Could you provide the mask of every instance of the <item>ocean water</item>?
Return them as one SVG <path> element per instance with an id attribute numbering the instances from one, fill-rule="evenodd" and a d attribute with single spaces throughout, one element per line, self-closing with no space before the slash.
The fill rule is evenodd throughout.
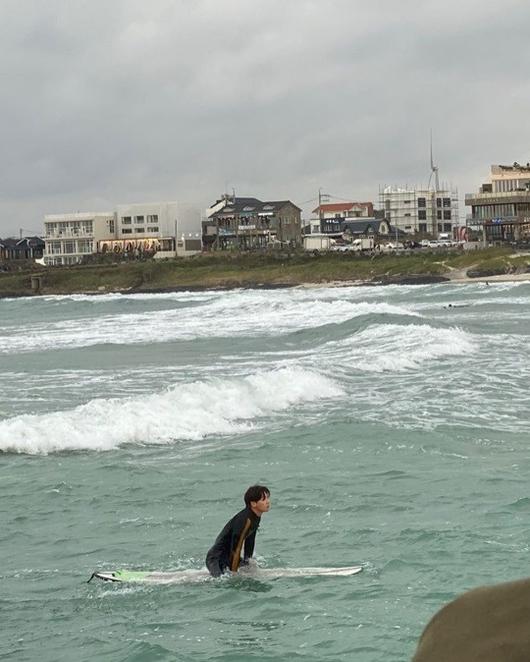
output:
<path id="1" fill-rule="evenodd" d="M 63 296 L 0 300 L 0 576 L 1 660 L 52 662 L 178 660 L 204 662 L 290 661 L 379 662 L 410 660 L 424 625 L 440 606 L 468 588 L 529 575 L 530 456 L 530 283 L 475 283 L 420 286 L 355 287 L 131 295 Z M 95 569 L 190 569 L 202 567 L 205 553 L 226 520 L 242 507 L 243 490 L 256 481 L 271 488 L 272 508 L 263 518 L 256 546 L 258 563 L 269 568 L 362 564 L 364 572 L 351 578 L 307 577 L 263 581 L 239 577 L 167 586 L 127 586 L 86 581 Z"/>

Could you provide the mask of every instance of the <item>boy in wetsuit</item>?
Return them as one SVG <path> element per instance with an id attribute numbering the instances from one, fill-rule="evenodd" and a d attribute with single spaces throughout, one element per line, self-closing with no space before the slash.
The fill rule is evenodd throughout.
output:
<path id="1" fill-rule="evenodd" d="M 244 553 L 243 564 L 247 564 L 253 553 L 255 542 L 255 536 L 260 523 L 261 514 L 270 510 L 270 492 L 267 487 L 260 485 L 254 485 L 249 487 L 244 496 L 246 507 L 229 520 L 217 537 L 214 544 L 208 552 L 206 559 L 206 565 L 211 575 L 217 577 L 227 571 L 237 572 L 241 562 L 241 552 L 244 544 Z"/>

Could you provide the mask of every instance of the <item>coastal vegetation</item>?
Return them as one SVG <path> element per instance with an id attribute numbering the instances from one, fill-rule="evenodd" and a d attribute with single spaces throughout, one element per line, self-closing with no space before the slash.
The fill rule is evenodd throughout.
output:
<path id="1" fill-rule="evenodd" d="M 510 248 L 489 248 L 484 250 L 416 252 L 402 254 L 353 255 L 349 253 L 327 253 L 281 252 L 257 254 L 219 253 L 159 261 L 153 260 L 120 262 L 80 265 L 68 267 L 45 267 L 30 265 L 17 271 L 0 273 L 0 296 L 24 296 L 34 294 L 67 294 L 130 291 L 134 292 L 165 291 L 184 289 L 228 288 L 239 287 L 274 287 L 352 281 L 366 283 L 412 282 L 431 282 L 458 277 L 489 277 L 494 275 L 530 272 L 530 256 L 526 254 L 514 254 Z"/>

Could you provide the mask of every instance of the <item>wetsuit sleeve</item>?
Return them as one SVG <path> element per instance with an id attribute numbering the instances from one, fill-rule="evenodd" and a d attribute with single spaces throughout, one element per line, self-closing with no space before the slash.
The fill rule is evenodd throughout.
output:
<path id="1" fill-rule="evenodd" d="M 256 531 L 246 538 L 244 548 L 244 558 L 247 559 L 252 557 L 253 555 L 255 543 Z"/>
<path id="2" fill-rule="evenodd" d="M 241 551 L 251 525 L 251 520 L 248 518 L 243 519 L 234 522 L 234 528 L 232 534 L 232 550 L 230 560 L 230 570 L 233 572 L 237 572 L 240 562 Z"/>

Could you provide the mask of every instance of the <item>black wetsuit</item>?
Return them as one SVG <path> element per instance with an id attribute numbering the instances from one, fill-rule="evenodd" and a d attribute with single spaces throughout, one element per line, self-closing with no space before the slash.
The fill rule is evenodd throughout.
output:
<path id="1" fill-rule="evenodd" d="M 206 559 L 206 565 L 211 575 L 215 577 L 219 576 L 227 570 L 234 572 L 238 570 L 241 560 L 241 553 L 244 543 L 244 560 L 249 559 L 253 554 L 255 542 L 255 536 L 260 523 L 260 518 L 249 508 L 245 508 L 234 516 L 225 526 L 217 537 L 214 544 L 208 552 Z"/>

